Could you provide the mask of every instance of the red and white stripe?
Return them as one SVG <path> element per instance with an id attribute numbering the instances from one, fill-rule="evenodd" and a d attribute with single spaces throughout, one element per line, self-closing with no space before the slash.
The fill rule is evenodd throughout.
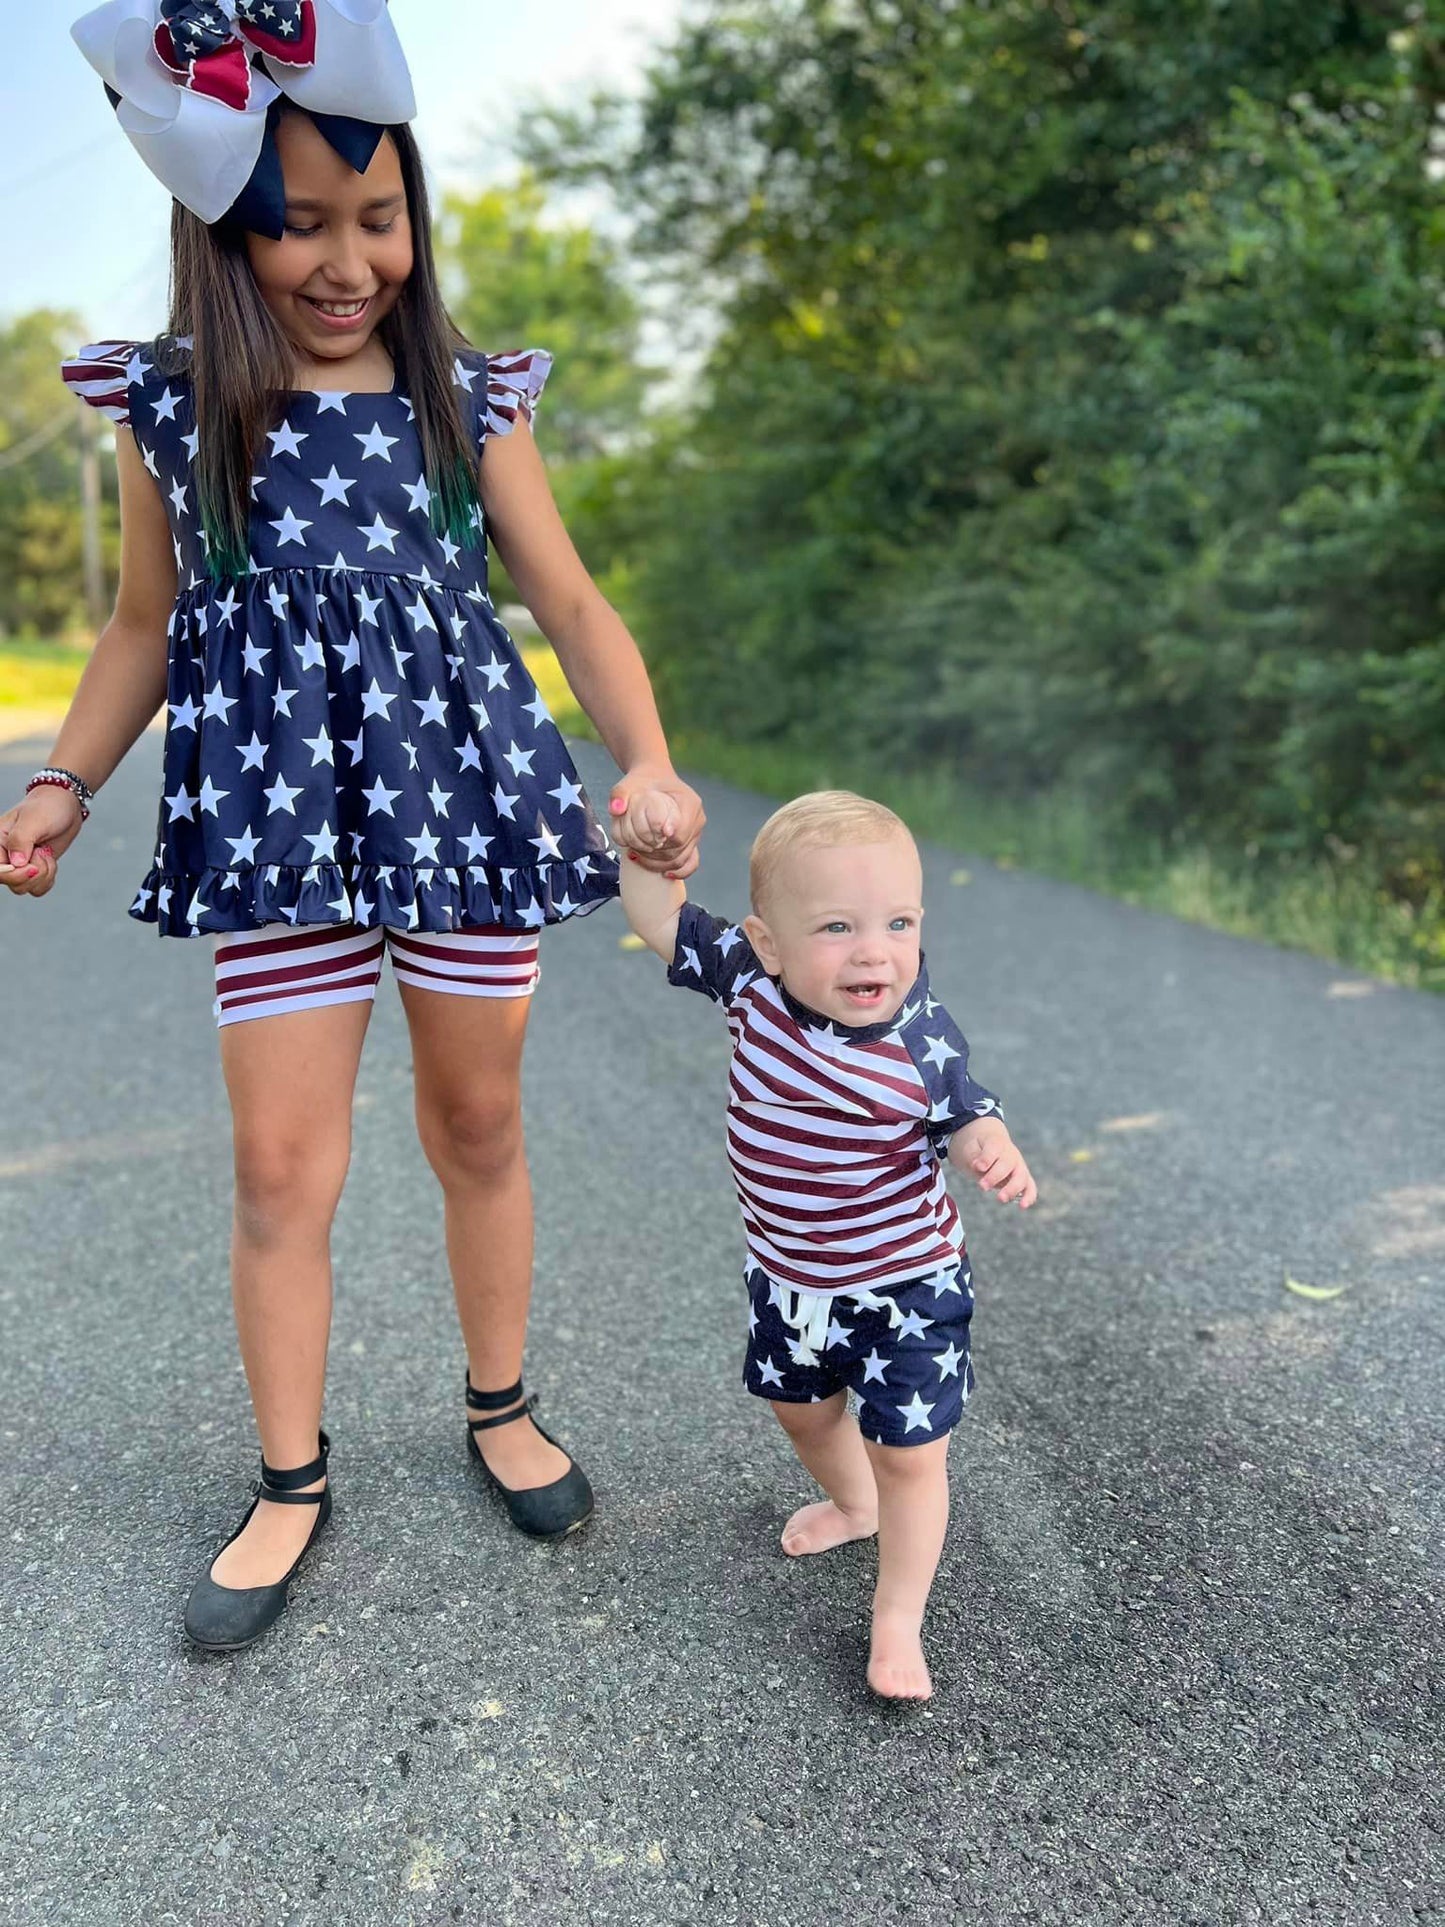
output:
<path id="1" fill-rule="evenodd" d="M 106 341 L 84 347 L 61 367 L 62 378 L 70 390 L 116 423 L 124 425 L 129 421 L 129 369 L 137 354 L 137 345 L 132 342 Z"/>
<path id="2" fill-rule="evenodd" d="M 328 926 L 266 927 L 260 930 L 224 933 L 217 938 L 215 1013 L 219 1028 L 252 1019 L 374 999 L 385 949 L 390 948 L 397 980 L 413 987 L 453 995 L 501 998 L 530 996 L 540 976 L 537 933 L 490 926 L 445 933 L 410 933 L 345 924 Z"/>
<path id="3" fill-rule="evenodd" d="M 728 1012 L 733 1041 L 727 1141 L 750 1253 L 767 1275 L 796 1288 L 822 1294 L 900 1283 L 956 1264 L 963 1245 L 961 1226 L 938 1160 L 920 1127 L 930 1108 L 926 1087 L 905 1046 L 888 1038 L 855 1044 L 834 1031 L 824 1036 L 808 1032 L 791 1016 L 773 983 L 759 978 Z"/>

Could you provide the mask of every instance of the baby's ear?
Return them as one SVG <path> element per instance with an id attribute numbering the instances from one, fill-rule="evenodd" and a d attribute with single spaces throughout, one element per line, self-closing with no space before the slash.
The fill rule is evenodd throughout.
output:
<path id="1" fill-rule="evenodd" d="M 755 914 L 751 914 L 743 920 L 742 928 L 746 938 L 768 974 L 776 976 L 778 969 L 778 952 L 773 936 L 766 923 Z"/>

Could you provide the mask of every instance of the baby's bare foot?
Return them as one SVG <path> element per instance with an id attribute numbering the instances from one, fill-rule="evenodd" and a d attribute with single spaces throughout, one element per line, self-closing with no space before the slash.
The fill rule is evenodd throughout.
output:
<path id="1" fill-rule="evenodd" d="M 868 1515 L 846 1512 L 829 1499 L 804 1506 L 792 1515 L 783 1529 L 781 1544 L 785 1553 L 793 1557 L 823 1552 L 852 1541 L 872 1536 L 877 1530 L 877 1509 Z"/>
<path id="2" fill-rule="evenodd" d="M 923 1655 L 919 1627 L 913 1622 L 874 1617 L 867 1680 L 872 1691 L 883 1698 L 901 1700 L 926 1700 L 932 1696 L 932 1681 Z"/>

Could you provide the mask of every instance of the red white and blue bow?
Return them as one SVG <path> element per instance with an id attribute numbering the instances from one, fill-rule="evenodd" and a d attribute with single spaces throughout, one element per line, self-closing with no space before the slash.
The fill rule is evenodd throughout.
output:
<path id="1" fill-rule="evenodd" d="M 173 196 L 207 222 L 219 220 L 232 208 L 251 180 L 266 141 L 269 109 L 282 93 L 303 110 L 385 126 L 410 121 L 416 110 L 409 70 L 385 0 L 108 0 L 73 25 L 72 36 L 111 94 L 120 125 L 146 164 Z"/>

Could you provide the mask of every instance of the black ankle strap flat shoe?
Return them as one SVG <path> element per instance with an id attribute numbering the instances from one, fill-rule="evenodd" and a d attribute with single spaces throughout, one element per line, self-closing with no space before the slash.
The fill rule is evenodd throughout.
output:
<path id="1" fill-rule="evenodd" d="M 558 1540 L 579 1529 L 593 1514 L 595 1497 L 585 1475 L 574 1462 L 560 1478 L 539 1488 L 513 1489 L 504 1485 L 487 1464 L 476 1439 L 478 1433 L 530 1416 L 540 1435 L 555 1446 L 559 1444 L 534 1418 L 536 1399 L 525 1397 L 522 1381 L 502 1391 L 478 1392 L 466 1377 L 467 1409 L 500 1415 L 468 1420 L 468 1447 L 490 1485 L 504 1504 L 514 1526 L 537 1539 Z"/>
<path id="2" fill-rule="evenodd" d="M 326 1475 L 330 1443 L 325 1431 L 318 1434 L 318 1456 L 308 1464 L 294 1469 L 275 1469 L 263 1459 L 254 1497 L 239 1526 L 214 1557 L 239 1538 L 263 1498 L 269 1503 L 314 1506 L 318 1514 L 300 1554 L 283 1577 L 271 1585 L 237 1589 L 218 1584 L 211 1575 L 212 1561 L 193 1588 L 185 1613 L 184 1629 L 191 1642 L 206 1651 L 236 1651 L 254 1642 L 285 1611 L 291 1584 L 332 1513 L 330 1484 L 317 1491 L 300 1490 Z"/>

